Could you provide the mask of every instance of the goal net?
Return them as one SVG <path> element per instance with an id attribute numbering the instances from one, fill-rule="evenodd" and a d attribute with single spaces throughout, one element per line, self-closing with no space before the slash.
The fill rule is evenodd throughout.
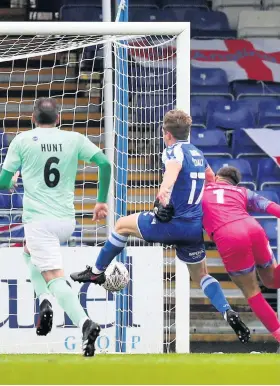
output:
<path id="1" fill-rule="evenodd" d="M 60 129 L 80 132 L 105 151 L 114 166 L 113 176 L 109 199 L 110 213 L 107 220 L 96 223 L 92 222 L 92 212 L 96 200 L 98 185 L 98 170 L 96 166 L 79 162 L 75 188 L 76 230 L 68 243 L 61 248 L 64 259 L 65 273 L 70 285 L 76 290 L 82 305 L 93 320 L 101 324 L 102 333 L 97 342 L 97 352 L 189 352 L 189 285 L 186 267 L 176 260 L 173 248 L 159 245 L 151 246 L 141 240 L 130 238 L 127 251 L 117 258 L 125 263 L 130 273 L 130 282 L 127 288 L 118 294 L 109 293 L 99 286 L 74 284 L 69 277 L 70 272 L 81 269 L 87 264 L 92 265 L 115 221 L 121 216 L 151 209 L 162 178 L 161 167 L 161 154 L 163 147 L 161 130 L 164 113 L 176 106 L 189 111 L 188 59 L 189 43 L 188 33 L 179 44 L 180 31 L 165 35 L 162 31 L 157 33 L 155 23 L 151 35 L 145 35 L 142 23 L 130 33 L 128 23 L 127 34 L 122 26 L 116 34 L 115 27 L 103 34 L 95 34 L 99 30 L 96 25 L 92 34 L 79 33 L 79 23 L 71 23 L 72 35 L 60 33 L 36 35 L 23 29 L 21 35 L 19 29 L 10 35 L 4 35 L 0 28 L 0 115 L 2 122 L 0 129 L 0 163 L 2 167 L 11 140 L 20 133 L 34 128 L 31 120 L 34 103 L 38 97 L 54 97 L 60 106 Z M 0 285 L 1 289 L 0 306 L 0 352 L 13 353 L 25 353 L 80 352 L 81 333 L 54 300 L 54 328 L 47 337 L 37 337 L 35 333 L 39 305 L 29 279 L 29 273 L 22 256 L 24 237 L 22 218 L 23 183 L 19 178 L 19 185 L 13 193 L 0 191 Z M 184 75 L 180 78 L 179 73 L 185 64 Z M 48 31 L 52 31 L 55 23 L 51 23 Z"/>

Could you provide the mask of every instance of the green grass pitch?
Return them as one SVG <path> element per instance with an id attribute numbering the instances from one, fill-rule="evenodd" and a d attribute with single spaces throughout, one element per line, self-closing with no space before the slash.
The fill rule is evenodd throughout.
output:
<path id="1" fill-rule="evenodd" d="M 263 354 L 259 355 L 247 354 L 190 354 L 186 355 L 178 354 L 146 355 L 98 355 L 93 358 L 86 358 L 76 355 L 52 355 L 0 355 L 0 384 L 113 384 L 224 384 L 261 384 L 265 385 L 272 384 L 280 384 L 280 355 L 274 354 Z"/>

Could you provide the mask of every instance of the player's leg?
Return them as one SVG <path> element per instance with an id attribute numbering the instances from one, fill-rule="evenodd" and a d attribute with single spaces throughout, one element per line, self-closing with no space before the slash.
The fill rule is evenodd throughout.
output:
<path id="1" fill-rule="evenodd" d="M 59 304 L 67 314 L 74 324 L 82 329 L 83 333 L 83 348 L 85 356 L 93 356 L 95 350 L 94 343 L 100 332 L 100 327 L 89 319 L 79 301 L 78 297 L 66 281 L 62 266 L 62 257 L 60 251 L 60 244 L 66 241 L 74 231 L 75 225 L 75 221 L 44 221 L 46 222 L 30 224 L 26 233 L 26 239 L 27 247 L 31 254 L 31 262 L 38 268 L 45 280 L 48 288 L 51 293 L 57 300 Z"/>
<path id="2" fill-rule="evenodd" d="M 141 234 L 138 227 L 138 218 L 141 213 L 137 213 L 131 215 L 120 218 L 117 222 L 114 230 L 109 237 L 105 244 L 101 249 L 96 261 L 95 266 L 91 267 L 88 266 L 86 270 L 79 272 L 73 273 L 69 276 L 75 281 L 82 282 L 92 282 L 99 285 L 105 283 L 105 277 L 104 272 L 109 265 L 116 256 L 121 253 L 126 246 L 129 235 L 135 237 L 142 238 Z"/>
<path id="3" fill-rule="evenodd" d="M 280 325 L 274 312 L 262 295 L 258 284 L 255 269 L 255 259 L 253 251 L 253 242 L 252 235 L 254 235 L 254 228 L 252 232 L 252 222 L 254 219 L 249 218 L 247 219 L 234 222 L 224 227 L 214 235 L 214 237 L 217 247 L 227 271 L 231 277 L 232 281 L 240 288 L 247 300 L 251 308 L 258 318 L 275 337 L 278 341 L 277 334 L 280 338 Z"/>
<path id="4" fill-rule="evenodd" d="M 220 284 L 214 277 L 208 274 L 205 256 L 204 246 L 202 237 L 195 243 L 184 246 L 176 246 L 177 255 L 179 259 L 187 263 L 188 269 L 191 277 L 193 281 L 199 284 L 205 295 L 210 301 L 213 306 L 220 312 L 222 316 L 230 325 L 242 343 L 247 343 L 250 338 L 250 332 L 247 326 L 241 320 L 237 312 L 233 311 L 224 294 Z"/>
<path id="5" fill-rule="evenodd" d="M 254 257 L 258 273 L 262 282 L 267 288 L 276 289 L 280 288 L 280 265 L 277 264 L 271 248 L 269 244 L 269 241 L 262 227 L 257 223 L 252 224 L 252 232 L 251 230 L 252 244 Z"/>
<path id="6" fill-rule="evenodd" d="M 232 281 L 240 288 L 247 300 L 249 305 L 254 313 L 262 323 L 278 342 L 280 342 L 280 323 L 277 318 L 276 314 L 272 308 L 268 303 L 263 296 L 259 287 L 255 270 L 245 274 L 240 273 L 235 276 L 231 276 Z"/>
<path id="7" fill-rule="evenodd" d="M 27 265 L 29 269 L 30 275 L 30 279 L 37 297 L 39 298 L 39 316 L 36 328 L 37 335 L 41 336 L 45 336 L 51 331 L 53 322 L 53 313 L 51 301 L 51 294 L 47 286 L 47 284 L 41 273 L 38 269 L 31 261 L 31 256 L 26 245 L 24 248 L 23 256 Z M 25 226 L 25 235 L 27 231 Z"/>

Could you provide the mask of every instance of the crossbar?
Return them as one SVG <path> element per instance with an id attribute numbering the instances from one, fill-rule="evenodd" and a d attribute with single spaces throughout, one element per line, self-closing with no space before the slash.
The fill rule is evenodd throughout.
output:
<path id="1" fill-rule="evenodd" d="M 119 23 L 111 22 L 33 22 L 0 22 L 0 35 L 86 35 L 149 35 L 178 35 L 188 28 L 189 23 L 185 22 L 152 22 L 154 23 L 138 22 Z"/>

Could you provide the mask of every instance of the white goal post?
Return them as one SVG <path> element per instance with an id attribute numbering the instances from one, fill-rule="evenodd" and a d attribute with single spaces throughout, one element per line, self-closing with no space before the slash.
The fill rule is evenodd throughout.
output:
<path id="1" fill-rule="evenodd" d="M 149 210 L 160 182 L 160 168 L 155 161 L 160 154 L 160 129 L 164 113 L 172 107 L 166 96 L 173 95 L 172 106 L 190 113 L 190 23 L 180 23 L 42 22 L 0 22 L 0 116 L 3 120 L 3 131 L 0 127 L 0 167 L 3 162 L 8 142 L 17 134 L 27 128 L 34 101 L 41 95 L 55 96 L 61 105 L 61 129 L 79 130 L 104 149 L 114 166 L 114 170 L 109 200 L 110 213 L 107 222 L 97 226 L 87 223 L 87 219 L 96 189 L 97 169 L 89 166 L 80 165 L 76 200 L 80 234 L 76 239 L 80 241 L 75 248 L 63 248 L 66 265 L 66 274 L 83 267 L 83 263 L 91 263 L 117 218 L 130 212 Z M 104 332 L 98 343 L 99 352 L 137 352 L 142 353 L 175 351 L 179 353 L 189 353 L 190 287 L 187 265 L 175 258 L 173 249 L 160 246 L 151 247 L 136 240 L 131 240 L 127 252 L 118 258 L 131 268 L 131 280 L 134 284 L 118 295 L 107 294 L 101 289 L 76 287 L 82 303 L 95 306 L 87 312 L 94 319 L 97 313 L 103 315 Z M 10 206 L 1 206 L 1 195 L 0 191 L 0 287 L 4 295 L 0 302 L 0 352 L 69 352 L 72 338 L 79 339 L 76 333 L 66 334 L 68 319 L 58 310 L 60 320 L 51 334 L 41 344 L 29 319 L 20 320 L 19 310 L 23 310 L 26 303 L 36 314 L 38 305 L 33 297 L 27 271 L 20 262 L 21 248 L 11 248 L 21 239 L 13 235 L 11 224 L 16 228 L 22 211 L 16 205 L 15 196 L 11 195 Z M 9 343 L 8 337 L 17 336 L 21 344 Z M 134 307 L 136 318 L 132 324 L 131 302 L 135 301 Z M 11 303 L 11 294 L 17 294 L 18 304 Z M 106 62 L 107 56 L 113 56 L 113 67 Z M 21 272 L 15 273 L 17 261 L 21 268 Z M 152 271 L 150 275 L 145 273 L 149 264 Z M 79 352 L 77 343 L 71 352 Z M 32 315 L 34 327 L 36 317 Z M 144 262 L 141 268 L 141 254 Z M 152 305 L 157 301 L 158 307 Z"/>

